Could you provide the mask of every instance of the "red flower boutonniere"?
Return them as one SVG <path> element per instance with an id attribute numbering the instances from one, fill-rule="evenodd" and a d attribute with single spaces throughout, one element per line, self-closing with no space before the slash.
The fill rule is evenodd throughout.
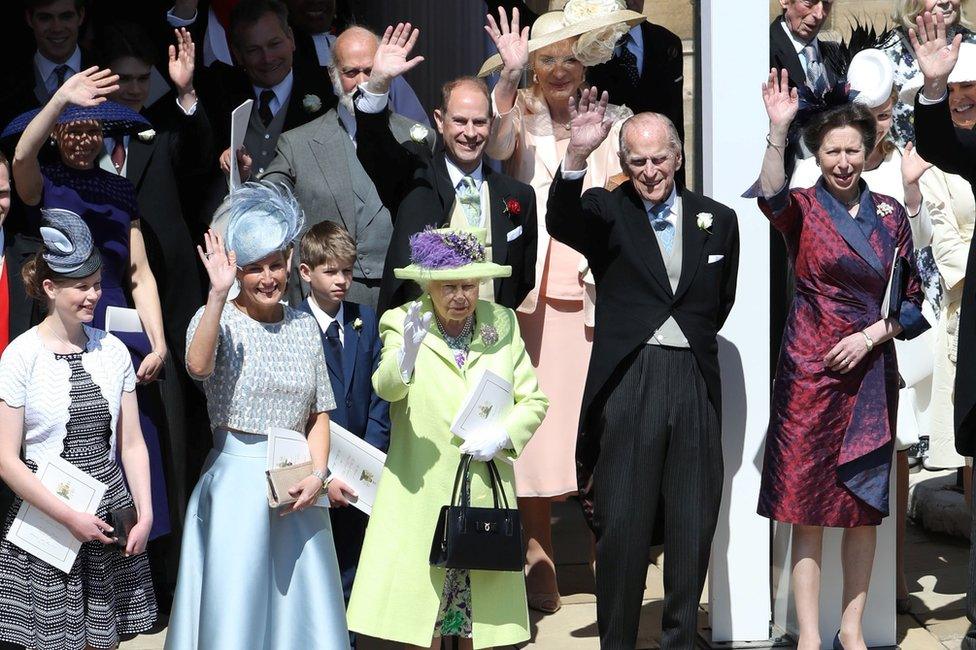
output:
<path id="1" fill-rule="evenodd" d="M 514 198 L 507 198 L 505 201 L 505 208 L 503 214 L 510 217 L 514 220 L 520 216 L 522 208 L 520 202 Z"/>

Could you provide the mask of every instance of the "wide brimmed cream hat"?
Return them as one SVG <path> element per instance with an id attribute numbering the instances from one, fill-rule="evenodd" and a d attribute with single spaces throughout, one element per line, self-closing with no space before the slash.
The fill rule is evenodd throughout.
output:
<path id="1" fill-rule="evenodd" d="M 963 42 L 960 46 L 959 56 L 955 65 L 948 78 L 948 83 L 964 83 L 976 81 L 976 43 Z M 905 85 L 900 94 L 901 101 L 907 104 L 914 104 L 915 99 L 923 84 L 922 75 L 918 75 Z"/>
<path id="2" fill-rule="evenodd" d="M 413 280 L 418 282 L 475 279 L 481 280 L 502 277 L 510 277 L 512 270 L 511 266 L 497 264 L 487 260 L 486 245 L 487 231 L 481 228 L 461 229 L 436 229 L 428 228 L 409 237 L 411 265 L 394 269 L 395 278 Z"/>
<path id="3" fill-rule="evenodd" d="M 632 27 L 647 19 L 643 14 L 627 9 L 621 0 L 569 0 L 561 11 L 551 11 L 539 16 L 533 24 L 528 45 L 529 54 L 563 40 L 575 37 L 580 37 L 574 46 L 574 53 L 584 66 L 594 66 L 609 61 L 618 40 Z M 500 54 L 495 54 L 487 59 L 479 71 L 478 76 L 483 77 L 498 71 L 503 65 Z"/>

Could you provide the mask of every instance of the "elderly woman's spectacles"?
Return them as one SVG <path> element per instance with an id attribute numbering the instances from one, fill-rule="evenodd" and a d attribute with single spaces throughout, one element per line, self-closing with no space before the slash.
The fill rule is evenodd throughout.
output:
<path id="1" fill-rule="evenodd" d="M 537 60 L 537 65 L 546 70 L 551 70 L 558 64 L 565 68 L 570 68 L 578 64 L 578 59 L 574 56 L 559 57 L 547 56 L 540 56 Z"/>

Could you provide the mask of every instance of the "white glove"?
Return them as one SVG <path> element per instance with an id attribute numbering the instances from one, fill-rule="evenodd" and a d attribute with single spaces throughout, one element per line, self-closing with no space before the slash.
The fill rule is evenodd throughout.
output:
<path id="1" fill-rule="evenodd" d="M 461 453 L 471 455 L 474 460 L 484 462 L 491 460 L 500 452 L 506 448 L 510 448 L 512 444 L 508 435 L 504 429 L 492 429 L 480 433 L 469 438 L 461 444 L 460 449 Z"/>
<path id="2" fill-rule="evenodd" d="M 426 336 L 432 316 L 431 312 L 420 314 L 421 304 L 418 300 L 410 305 L 404 319 L 403 334 L 403 344 L 399 352 L 398 358 L 401 375 L 405 383 L 409 383 L 413 372 L 417 356 L 422 342 Z"/>

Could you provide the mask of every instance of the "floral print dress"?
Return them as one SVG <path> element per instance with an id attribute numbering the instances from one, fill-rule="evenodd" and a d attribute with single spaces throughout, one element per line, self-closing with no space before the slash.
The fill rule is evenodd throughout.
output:
<path id="1" fill-rule="evenodd" d="M 900 89 L 921 81 L 921 76 L 907 32 L 904 28 L 897 28 L 882 48 L 892 62 L 895 68 L 894 83 Z M 942 289 L 939 277 L 939 272 L 930 246 L 927 245 L 916 250 L 916 259 L 919 275 L 922 281 L 926 299 L 932 306 L 935 313 L 939 315 L 942 298 Z M 914 104 L 904 102 L 899 99 L 895 104 L 893 111 L 892 125 L 889 137 L 903 150 L 907 143 L 915 141 L 914 120 Z M 976 33 L 959 26 L 949 26 L 948 37 L 953 39 L 956 34 L 962 33 L 964 42 L 976 43 Z"/>
<path id="2" fill-rule="evenodd" d="M 472 625 L 471 592 L 470 573 L 466 570 L 448 568 L 446 572 L 445 581 L 435 627 L 435 634 L 444 637 L 455 636 L 465 638 L 473 638 Z M 454 352 L 455 362 L 460 369 L 464 367 L 473 336 L 473 317 L 471 323 L 459 337 L 451 337 L 441 330 L 448 347 Z M 487 340 L 492 338 L 497 342 L 497 334 L 493 328 L 483 328 L 483 335 Z M 470 475 L 466 478 L 470 484 Z"/>

